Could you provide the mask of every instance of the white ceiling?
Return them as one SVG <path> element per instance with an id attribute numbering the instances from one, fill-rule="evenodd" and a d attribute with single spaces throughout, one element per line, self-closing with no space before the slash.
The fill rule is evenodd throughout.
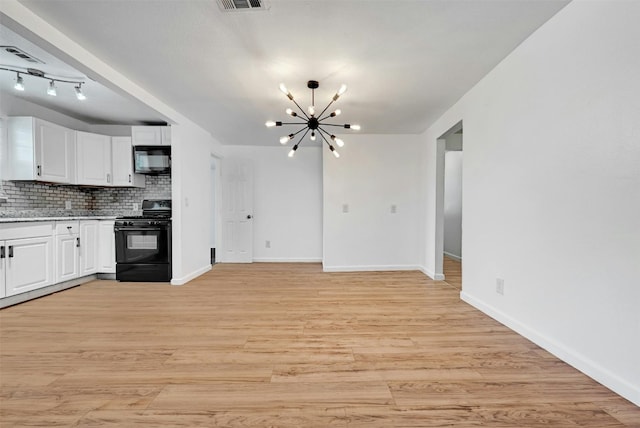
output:
<path id="1" fill-rule="evenodd" d="M 316 92 L 316 105 L 323 107 L 341 84 L 346 83 L 350 88 L 335 106 L 342 109 L 341 122 L 360 123 L 364 133 L 395 134 L 422 132 L 529 35 L 569 2 L 561 0 L 268 0 L 266 11 L 222 12 L 216 0 L 189 1 L 111 0 L 20 0 L 23 4 L 130 79 L 206 129 L 225 144 L 277 144 L 281 131 L 264 129 L 265 120 L 286 120 L 284 110 L 291 104 L 277 87 L 283 81 L 304 107 L 310 104 L 310 92 L 305 85 L 309 79 L 319 80 L 321 86 Z M 105 117 L 113 118 L 122 108 L 93 95 L 90 102 L 100 107 Z M 148 120 L 142 112 L 138 118 L 134 112 L 130 120 Z"/>
<path id="2" fill-rule="evenodd" d="M 82 73 L 66 64 L 39 47 L 4 26 L 0 24 L 0 46 L 14 46 L 43 63 L 31 63 L 8 52 L 4 49 L 0 49 L 0 67 L 24 71 L 28 68 L 34 68 L 43 71 L 47 77 L 86 82 L 81 86 L 88 100 L 80 101 L 76 98 L 74 84 L 56 83 L 57 95 L 53 97 L 47 94 L 48 80 L 30 76 L 26 73 L 22 74 L 25 87 L 25 92 L 14 91 L 17 73 L 0 70 L 0 103 L 10 102 L 14 96 L 59 112 L 82 121 L 93 124 L 133 124 L 158 122 L 162 120 L 157 113 L 141 103 L 119 94 L 92 80 Z M 4 94 L 12 95 L 7 98 Z"/>

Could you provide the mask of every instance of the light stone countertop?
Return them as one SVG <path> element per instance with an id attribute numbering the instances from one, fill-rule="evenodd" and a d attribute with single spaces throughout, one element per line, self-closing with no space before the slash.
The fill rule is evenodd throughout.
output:
<path id="1" fill-rule="evenodd" d="M 112 215 L 99 215 L 97 216 L 78 216 L 36 217 L 0 217 L 0 223 L 34 222 L 58 221 L 81 220 L 114 220 L 118 216 Z"/>

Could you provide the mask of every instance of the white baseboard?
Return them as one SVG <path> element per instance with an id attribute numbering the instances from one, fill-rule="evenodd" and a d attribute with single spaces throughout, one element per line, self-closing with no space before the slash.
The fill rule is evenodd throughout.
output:
<path id="1" fill-rule="evenodd" d="M 442 253 L 448 257 L 457 261 L 462 262 L 462 258 L 459 256 L 445 251 Z"/>
<path id="2" fill-rule="evenodd" d="M 445 275 L 443 274 L 436 274 L 432 271 L 424 267 L 420 267 L 419 271 L 422 271 L 425 275 L 434 280 L 438 280 L 441 281 L 445 280 Z"/>
<path id="3" fill-rule="evenodd" d="M 318 263 L 322 262 L 322 258 L 254 258 L 252 262 L 263 263 Z"/>
<path id="4" fill-rule="evenodd" d="M 191 273 L 180 278 L 172 278 L 171 285 L 183 285 L 201 275 L 211 270 L 213 265 L 207 265 Z"/>
<path id="5" fill-rule="evenodd" d="M 366 265 L 344 266 L 323 266 L 323 272 L 353 272 L 376 271 L 402 271 L 417 270 L 421 270 L 420 266 L 410 265 Z"/>
<path id="6" fill-rule="evenodd" d="M 491 306 L 463 291 L 459 294 L 462 300 L 546 350 L 555 356 L 638 406 L 640 406 L 640 388 L 617 375 L 574 350 L 565 346 L 551 338 L 524 324 L 492 306 Z"/>
<path id="7" fill-rule="evenodd" d="M 38 289 L 0 299 L 0 309 L 24 302 L 30 300 L 48 295 L 57 292 L 72 288 L 97 279 L 97 274 L 90 275 L 55 284 Z"/>

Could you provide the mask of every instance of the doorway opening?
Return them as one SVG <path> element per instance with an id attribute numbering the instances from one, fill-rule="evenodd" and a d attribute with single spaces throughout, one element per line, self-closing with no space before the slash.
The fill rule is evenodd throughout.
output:
<path id="1" fill-rule="evenodd" d="M 219 163 L 219 158 L 218 158 L 212 154 L 210 160 L 210 239 L 210 261 L 213 266 L 216 262 L 216 255 L 217 241 L 219 234 L 218 208 L 219 206 L 218 199 L 220 182 L 219 177 L 220 172 Z"/>
<path id="2" fill-rule="evenodd" d="M 438 213 L 438 234 L 440 238 L 437 243 L 436 253 L 438 257 L 436 261 L 447 282 L 458 289 L 462 289 L 462 205 L 463 201 L 462 194 L 463 154 L 463 129 L 462 122 L 458 122 L 438 139 L 438 160 L 439 196 L 437 205 Z"/>

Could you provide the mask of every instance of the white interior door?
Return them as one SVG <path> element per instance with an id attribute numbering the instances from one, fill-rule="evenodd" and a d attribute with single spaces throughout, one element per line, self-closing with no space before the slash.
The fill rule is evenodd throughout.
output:
<path id="1" fill-rule="evenodd" d="M 221 261 L 228 263 L 251 263 L 253 259 L 253 171 L 251 163 L 247 161 L 224 159 L 222 163 L 223 204 L 222 223 L 222 240 L 223 250 L 221 254 Z"/>

